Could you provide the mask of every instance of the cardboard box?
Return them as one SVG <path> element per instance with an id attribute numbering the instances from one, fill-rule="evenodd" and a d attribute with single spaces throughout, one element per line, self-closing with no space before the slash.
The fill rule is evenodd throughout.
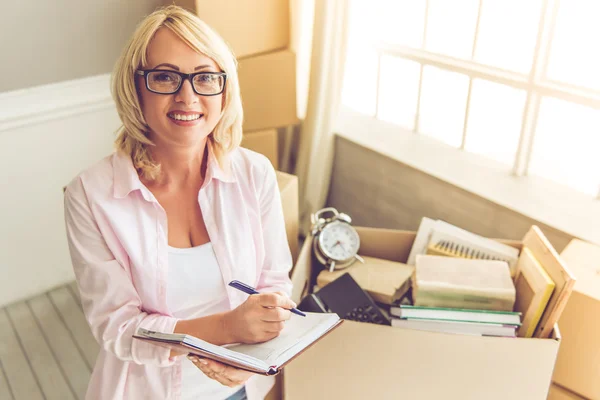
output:
<path id="1" fill-rule="evenodd" d="M 275 169 L 279 169 L 278 162 L 278 137 L 276 129 L 271 129 L 269 130 L 261 131 L 244 134 L 241 146 L 267 156 L 273 165 Z"/>
<path id="2" fill-rule="evenodd" d="M 592 399 L 600 399 L 600 343 L 600 247 L 574 238 L 567 246 L 560 255 L 577 278 L 573 292 L 558 323 L 562 336 L 562 341 L 553 378 L 556 383 L 584 397 Z"/>
<path id="3" fill-rule="evenodd" d="M 553 383 L 550 388 L 547 400 L 585 400 L 585 398 L 581 397 L 574 393 L 560 386 Z"/>
<path id="4" fill-rule="evenodd" d="M 544 400 L 547 396 L 561 337 L 556 326 L 551 339 L 484 337 L 418 331 L 351 321 L 346 321 L 340 327 L 322 339 L 286 367 L 284 373 L 284 396 L 285 400 L 312 399 L 449 399 L 498 400 L 503 399 Z M 416 232 L 357 227 L 361 242 L 359 254 L 406 263 Z M 291 277 L 294 285 L 293 300 L 298 303 L 310 276 L 314 276 L 319 267 L 311 253 L 312 237 L 307 237 Z M 519 248 L 519 242 L 503 241 Z"/>
<path id="5" fill-rule="evenodd" d="M 294 264 L 297 262 L 298 256 L 299 215 L 298 200 L 298 177 L 280 171 L 276 171 L 278 184 L 280 190 L 287 236 Z"/>
<path id="6" fill-rule="evenodd" d="M 265 397 L 264 400 L 281 400 L 283 395 L 283 374 L 279 373 L 276 377 L 275 375 L 275 383 L 273 387 Z"/>
<path id="7" fill-rule="evenodd" d="M 216 1 L 200 0 L 176 0 L 175 3 L 193 12 L 220 34 L 229 44 L 237 58 L 245 57 L 261 53 L 270 52 L 288 47 L 290 42 L 290 5 L 289 0 L 220 0 Z M 172 1 L 164 1 L 165 5 L 174 3 Z"/>
<path id="8" fill-rule="evenodd" d="M 247 133 L 252 131 L 283 127 L 298 123 L 296 103 L 296 58 L 294 52 L 286 50 L 276 52 L 239 60 L 238 70 L 244 114 L 243 131 Z"/>

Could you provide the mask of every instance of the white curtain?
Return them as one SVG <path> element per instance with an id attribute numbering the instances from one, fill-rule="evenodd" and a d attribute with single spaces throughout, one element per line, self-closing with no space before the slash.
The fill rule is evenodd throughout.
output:
<path id="1" fill-rule="evenodd" d="M 333 129 L 341 98 L 347 31 L 348 9 L 348 0 L 314 0 L 314 16 L 309 86 L 306 113 L 300 136 L 300 147 L 297 174 L 299 178 L 300 212 L 300 231 L 305 234 L 310 230 L 310 214 L 323 207 L 326 201 L 330 182 L 334 147 L 334 134 Z"/>

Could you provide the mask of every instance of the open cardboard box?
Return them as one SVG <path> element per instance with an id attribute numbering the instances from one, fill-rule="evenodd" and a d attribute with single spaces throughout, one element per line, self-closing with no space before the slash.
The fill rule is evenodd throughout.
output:
<path id="1" fill-rule="evenodd" d="M 553 378 L 554 382 L 586 398 L 593 399 L 600 399 L 600 333 L 600 269 L 600 246 L 577 239 L 573 239 L 561 253 L 562 258 L 577 277 L 573 292 L 558 323 L 563 338 L 557 360 Z"/>
<path id="2" fill-rule="evenodd" d="M 318 342 L 286 367 L 284 373 L 284 396 L 285 400 L 310 399 L 389 399 L 394 398 L 419 399 L 461 399 L 485 400 L 503 399 L 544 400 L 547 396 L 560 342 L 560 336 L 556 325 L 551 339 L 484 337 L 418 331 L 346 320 L 341 326 Z M 361 242 L 359 254 L 406 263 L 416 233 L 407 231 L 357 227 Z M 312 237 L 307 237 L 291 276 L 294 285 L 293 300 L 297 302 L 308 292 L 320 268 L 312 253 Z M 520 241 L 502 241 L 520 248 Z"/>

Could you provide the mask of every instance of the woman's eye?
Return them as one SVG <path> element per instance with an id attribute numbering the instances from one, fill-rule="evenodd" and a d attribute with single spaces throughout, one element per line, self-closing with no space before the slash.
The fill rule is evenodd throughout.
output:
<path id="1" fill-rule="evenodd" d="M 164 73 L 160 73 L 155 76 L 155 80 L 163 82 L 168 82 L 172 80 L 172 78 L 171 74 Z"/>

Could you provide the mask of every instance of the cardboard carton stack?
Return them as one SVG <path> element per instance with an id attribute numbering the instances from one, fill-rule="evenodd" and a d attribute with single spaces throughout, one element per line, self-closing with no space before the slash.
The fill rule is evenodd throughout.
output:
<path id="1" fill-rule="evenodd" d="M 277 129 L 298 123 L 296 104 L 296 55 L 290 48 L 290 0 L 221 0 L 217 1 L 199 0 L 176 0 L 175 3 L 193 12 L 214 29 L 229 43 L 239 63 L 238 71 L 244 111 L 244 138 L 242 146 L 265 154 L 278 169 Z M 165 1 L 165 5 L 173 2 Z"/>

